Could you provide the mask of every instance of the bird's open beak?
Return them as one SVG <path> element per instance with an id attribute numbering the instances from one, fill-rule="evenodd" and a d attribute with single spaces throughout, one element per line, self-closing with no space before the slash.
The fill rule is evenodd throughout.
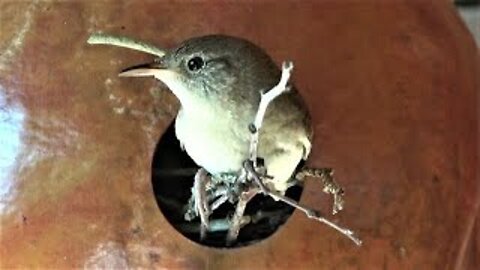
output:
<path id="1" fill-rule="evenodd" d="M 127 68 L 120 73 L 119 72 L 118 76 L 123 77 L 146 77 L 151 76 L 158 77 L 159 73 L 166 71 L 167 67 L 161 62 L 155 62 L 153 63 L 143 64 Z"/>
<path id="2" fill-rule="evenodd" d="M 128 68 L 123 71 L 118 75 L 121 77 L 147 77 L 152 76 L 161 81 L 179 98 L 181 102 L 185 100 L 185 96 L 188 91 L 186 91 L 185 86 L 182 82 L 182 76 L 178 72 L 176 68 L 170 68 L 162 61 L 152 63 L 139 65 Z"/>

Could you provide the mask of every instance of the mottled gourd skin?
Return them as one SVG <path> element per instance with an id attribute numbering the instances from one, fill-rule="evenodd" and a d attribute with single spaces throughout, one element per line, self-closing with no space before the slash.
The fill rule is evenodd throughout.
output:
<path id="1" fill-rule="evenodd" d="M 253 122 L 260 100 L 260 91 L 268 91 L 280 81 L 281 71 L 263 50 L 250 42 L 239 38 L 217 35 L 190 39 L 168 53 L 163 59 L 165 65 L 179 74 L 173 81 L 163 80 L 181 101 L 181 108 L 176 120 L 175 127 L 177 137 L 193 160 L 212 174 L 235 173 L 241 169 L 243 161 L 249 157 L 250 134 L 247 126 Z M 259 137 L 258 155 L 264 159 L 268 174 L 275 177 L 269 185 L 282 193 L 288 188 L 287 183 L 299 162 L 307 157 L 310 151 L 312 135 L 309 115 L 302 99 L 293 85 L 290 91 L 279 96 L 269 105 Z M 200 57 L 204 64 L 201 69 L 194 71 L 189 70 L 188 61 L 195 57 Z"/>

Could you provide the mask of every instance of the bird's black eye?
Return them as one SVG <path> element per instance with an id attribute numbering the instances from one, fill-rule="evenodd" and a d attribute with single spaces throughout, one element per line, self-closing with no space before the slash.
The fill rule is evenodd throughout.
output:
<path id="1" fill-rule="evenodd" d="M 187 66 L 190 71 L 196 71 L 200 69 L 204 66 L 204 62 L 202 58 L 197 56 L 192 58 L 188 61 Z"/>

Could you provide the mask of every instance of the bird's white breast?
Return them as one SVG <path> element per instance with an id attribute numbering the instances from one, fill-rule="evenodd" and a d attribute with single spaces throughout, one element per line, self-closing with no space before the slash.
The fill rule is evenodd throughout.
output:
<path id="1" fill-rule="evenodd" d="M 212 174 L 232 172 L 238 172 L 241 168 L 243 161 L 247 159 L 249 155 L 249 148 L 250 138 L 247 126 L 245 124 L 245 132 L 239 132 L 238 125 L 227 111 L 220 112 L 211 110 L 188 111 L 181 109 L 176 119 L 175 128 L 177 137 L 184 147 L 188 154 L 197 164 L 205 169 Z M 259 148 L 259 155 L 265 159 L 265 164 L 267 168 L 268 174 L 274 177 L 272 184 L 275 189 L 282 192 L 288 188 L 287 183 L 304 154 L 304 149 L 303 145 L 298 138 L 279 136 L 274 135 L 278 132 L 274 130 L 260 137 Z"/>
<path id="2" fill-rule="evenodd" d="M 224 113 L 220 115 L 216 112 L 202 110 L 194 111 L 187 111 L 182 109 L 177 116 L 175 125 L 176 135 L 189 155 L 198 165 L 203 167 L 212 174 L 228 172 L 237 172 L 241 167 L 242 162 L 248 157 L 248 143 L 246 143 L 246 138 L 242 138 L 237 135 L 231 127 L 228 116 Z"/>

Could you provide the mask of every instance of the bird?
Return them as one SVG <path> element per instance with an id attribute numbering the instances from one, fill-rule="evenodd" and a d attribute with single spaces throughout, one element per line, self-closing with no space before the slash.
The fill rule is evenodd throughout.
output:
<path id="1" fill-rule="evenodd" d="M 166 50 L 165 55 L 152 62 L 125 69 L 119 76 L 126 77 L 145 77 L 152 76 L 164 83 L 179 100 L 180 108 L 175 120 L 175 134 L 182 147 L 198 166 L 202 167 L 211 175 L 238 173 L 242 168 L 242 164 L 249 156 L 250 133 L 248 126 L 253 122 L 263 92 L 268 91 L 280 81 L 281 71 L 272 58 L 259 46 L 243 38 L 225 35 L 207 35 L 188 39 L 172 49 Z M 312 132 L 310 115 L 305 103 L 295 86 L 290 85 L 290 90 L 276 98 L 269 106 L 265 114 L 262 128 L 259 133 L 258 154 L 265 162 L 265 167 L 270 177 L 266 185 L 277 192 L 284 193 L 291 185 L 292 175 L 300 162 L 307 159 L 312 147 Z"/>
<path id="2" fill-rule="evenodd" d="M 321 178 L 325 193 L 333 195 L 332 215 L 343 209 L 344 201 L 344 191 L 333 178 L 333 168 L 311 168 L 301 163 L 308 158 L 312 147 L 313 133 L 310 114 L 305 102 L 293 84 L 289 83 L 290 73 L 293 66 L 291 62 L 283 62 L 281 71 L 264 49 L 243 38 L 218 34 L 195 37 L 185 40 L 175 47 L 165 50 L 144 42 L 132 40 L 126 37 L 94 33 L 88 38 L 87 43 L 119 46 L 152 54 L 158 57 L 152 62 L 127 68 L 120 73 L 120 77 L 153 77 L 164 83 L 180 101 L 180 109 L 175 120 L 175 134 L 182 147 L 200 168 L 195 175 L 191 198 L 188 203 L 184 218 L 188 220 L 200 215 L 201 223 L 200 240 L 204 240 L 211 211 L 225 202 L 237 203 L 235 211 L 229 222 L 227 245 L 234 243 L 237 238 L 246 204 L 258 193 L 262 193 L 302 211 L 309 217 L 325 224 L 341 233 L 358 245 L 363 243 L 352 231 L 326 219 L 319 211 L 303 206 L 283 195 L 290 186 L 304 181 L 306 177 Z M 216 200 L 209 205 L 211 198 Z"/>
<path id="3" fill-rule="evenodd" d="M 153 77 L 165 84 L 180 101 L 180 108 L 175 120 L 175 134 L 181 146 L 200 168 L 194 178 L 192 193 L 184 218 L 189 221 L 196 216 L 200 216 L 201 224 L 200 239 L 204 241 L 209 227 L 209 216 L 216 207 L 227 200 L 239 201 L 227 235 L 227 245 L 231 245 L 237 240 L 240 222 L 246 203 L 258 193 L 250 189 L 244 190 L 242 176 L 247 170 L 244 165 L 251 157 L 251 133 L 258 132 L 257 156 L 262 160 L 261 171 L 265 175 L 264 182 L 257 182 L 260 187 L 281 195 L 285 194 L 286 190 L 297 183 L 298 179 L 292 177 L 301 161 L 307 159 L 311 150 L 313 135 L 310 114 L 303 99 L 295 87 L 290 84 L 287 91 L 275 98 L 268 106 L 263 119 L 263 126 L 257 132 L 253 123 L 258 112 L 262 95 L 276 86 L 282 77 L 282 72 L 265 50 L 246 39 L 224 35 L 208 35 L 188 39 L 177 46 L 164 52 L 153 62 L 128 68 L 118 75 L 122 77 Z M 225 190 L 224 194 L 210 205 L 207 193 L 209 186 L 211 191 L 212 182 L 228 183 L 217 190 Z M 230 183 L 233 174 L 234 184 Z M 211 181 L 219 178 L 223 181 Z"/>

